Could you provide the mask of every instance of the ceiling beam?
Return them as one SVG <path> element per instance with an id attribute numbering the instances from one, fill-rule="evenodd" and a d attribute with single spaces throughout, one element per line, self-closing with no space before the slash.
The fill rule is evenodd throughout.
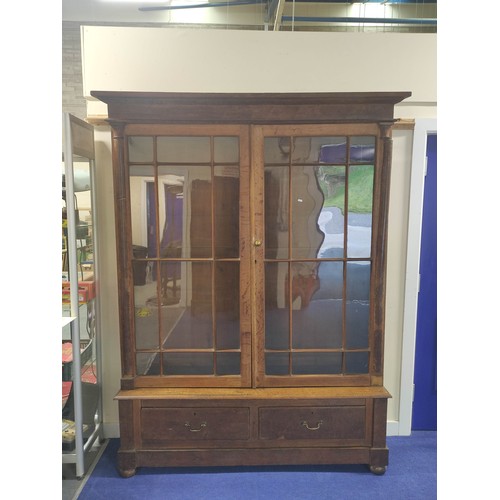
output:
<path id="1" fill-rule="evenodd" d="M 280 29 L 282 20 L 283 12 L 285 6 L 286 0 L 277 0 L 277 5 L 274 14 L 274 28 L 273 26 L 274 31 L 279 31 Z"/>
<path id="2" fill-rule="evenodd" d="M 304 22 L 327 23 L 333 23 L 374 24 L 394 24 L 417 25 L 428 25 L 437 26 L 437 19 L 431 18 L 381 18 L 359 17 L 340 17 L 296 16 L 283 16 L 281 21 L 290 22 Z"/>

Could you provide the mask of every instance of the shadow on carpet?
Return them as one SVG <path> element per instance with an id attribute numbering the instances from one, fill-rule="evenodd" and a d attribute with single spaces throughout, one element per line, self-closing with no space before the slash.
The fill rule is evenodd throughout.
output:
<path id="1" fill-rule="evenodd" d="M 77 500 L 145 500 L 167 499 L 172 500 L 259 500 L 263 499 L 284 500 L 378 500 L 434 500 L 437 496 L 437 439 L 436 432 L 418 431 L 407 437 L 387 437 L 390 456 L 387 471 L 383 476 L 375 476 L 364 465 L 328 466 L 233 467 L 157 468 L 139 467 L 135 476 L 127 479 L 122 478 L 117 471 L 116 453 L 119 447 L 119 439 L 110 439 L 104 452 L 80 494 Z"/>

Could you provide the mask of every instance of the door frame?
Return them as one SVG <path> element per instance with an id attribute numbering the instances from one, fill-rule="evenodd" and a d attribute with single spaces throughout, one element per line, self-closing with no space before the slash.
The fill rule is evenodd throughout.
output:
<path id="1" fill-rule="evenodd" d="M 403 318 L 403 329 L 399 412 L 398 435 L 411 435 L 413 397 L 417 318 L 419 283 L 421 242 L 424 188 L 426 169 L 427 145 L 427 135 L 437 134 L 437 119 L 416 119 L 414 131 L 411 170 L 408 229 L 405 295 Z"/>

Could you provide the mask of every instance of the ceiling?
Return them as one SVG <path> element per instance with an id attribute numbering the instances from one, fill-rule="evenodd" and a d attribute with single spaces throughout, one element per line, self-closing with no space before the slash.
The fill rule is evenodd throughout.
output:
<path id="1" fill-rule="evenodd" d="M 149 1 L 120 0 L 62 0 L 62 22 L 75 22 L 96 25 L 115 25 L 210 28 L 297 31 L 379 31 L 435 33 L 437 29 L 437 0 L 369 0 L 354 2 L 334 0 L 156 0 Z"/>

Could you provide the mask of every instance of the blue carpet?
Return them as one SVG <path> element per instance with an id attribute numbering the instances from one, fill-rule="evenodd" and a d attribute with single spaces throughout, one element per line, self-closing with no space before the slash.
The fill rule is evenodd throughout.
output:
<path id="1" fill-rule="evenodd" d="M 311 466 L 200 468 L 138 468 L 136 475 L 128 479 L 120 478 L 116 468 L 116 455 L 119 445 L 119 439 L 111 439 L 77 500 L 153 500 L 157 499 L 174 500 L 257 500 L 271 499 L 276 500 L 378 500 L 432 500 L 437 498 L 437 439 L 436 432 L 418 431 L 407 437 L 388 437 L 389 463 L 386 474 L 382 476 L 373 475 L 365 466 Z"/>

